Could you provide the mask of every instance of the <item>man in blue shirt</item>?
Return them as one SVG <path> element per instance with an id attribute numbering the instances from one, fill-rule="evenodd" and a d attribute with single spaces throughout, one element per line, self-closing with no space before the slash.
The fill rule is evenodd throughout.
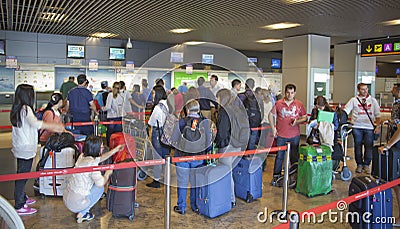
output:
<path id="1" fill-rule="evenodd" d="M 87 88 L 88 84 L 88 80 L 86 79 L 86 75 L 80 74 L 77 78 L 78 86 L 70 90 L 68 94 L 67 101 L 67 111 L 69 111 L 72 116 L 73 122 L 91 122 L 91 110 L 97 115 L 96 107 L 93 100 L 93 96 L 91 92 Z M 94 131 L 92 125 L 87 126 L 79 126 L 75 127 L 76 130 L 85 135 L 92 135 Z"/>
<path id="2" fill-rule="evenodd" d="M 204 87 L 203 85 L 205 81 L 206 80 L 202 77 L 199 77 L 197 81 L 198 85 L 198 91 L 200 95 L 199 101 L 200 107 L 201 112 L 203 116 L 210 120 L 211 120 L 211 107 L 210 102 L 213 103 L 216 108 L 218 107 L 218 104 L 214 95 L 209 88 Z"/>

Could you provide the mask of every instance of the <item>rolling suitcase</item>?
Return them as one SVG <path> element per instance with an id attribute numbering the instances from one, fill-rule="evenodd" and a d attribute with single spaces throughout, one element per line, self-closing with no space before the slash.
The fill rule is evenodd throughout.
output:
<path id="1" fill-rule="evenodd" d="M 43 168 L 44 170 L 49 169 L 73 168 L 75 164 L 75 148 L 67 147 L 58 152 L 53 151 L 49 151 L 49 155 L 45 163 Z M 44 196 L 63 196 L 63 192 L 66 187 L 66 182 L 69 175 L 61 175 L 57 176 L 39 177 L 39 193 Z M 42 147 L 40 151 L 40 156 L 42 159 L 44 151 L 44 147 Z"/>
<path id="2" fill-rule="evenodd" d="M 298 165 L 297 176 L 296 191 L 310 197 L 327 194 L 332 191 L 332 164 L 331 155 L 332 153 L 330 147 L 323 145 L 317 147 L 311 146 L 300 146 L 300 155 Z"/>
<path id="3" fill-rule="evenodd" d="M 391 181 L 396 179 L 400 177 L 400 149 L 395 146 L 392 147 L 389 151 L 388 159 L 388 163 L 386 165 L 386 159 L 385 157 L 381 157 L 378 151 L 378 148 L 383 145 L 382 142 L 382 133 L 380 136 L 380 140 L 379 145 L 375 145 L 373 149 L 372 168 L 372 173 L 370 173 L 374 176 L 378 176 L 382 175 L 381 178 L 386 181 Z M 389 136 L 390 131 L 388 127 L 387 135 L 388 134 L 387 138 L 388 140 Z M 380 162 L 382 166 L 379 166 L 379 160 L 381 160 Z M 382 124 L 381 126 L 381 134 L 382 132 Z M 386 171 L 388 171 L 388 175 L 387 177 Z M 379 168 L 381 168 L 380 170 L 379 172 Z"/>
<path id="4" fill-rule="evenodd" d="M 208 166 L 199 168 L 195 170 L 195 179 L 196 205 L 198 209 L 192 209 L 203 215 L 212 218 L 216 217 L 230 211 L 232 206 L 231 199 L 231 172 L 229 166 L 221 164 L 214 166 Z"/>
<path id="5" fill-rule="evenodd" d="M 250 157 L 243 157 L 239 162 L 232 172 L 234 183 L 235 191 L 235 195 L 249 203 L 257 199 L 262 197 L 262 172 L 261 170 L 262 162 L 260 158 L 256 157 L 248 158 Z"/>
<path id="6" fill-rule="evenodd" d="M 349 207 L 349 213 L 358 213 L 358 217 L 354 222 L 349 222 L 354 229 L 358 228 L 367 229 L 392 229 L 392 222 L 388 219 L 393 216 L 392 207 L 392 193 L 391 189 L 387 189 L 368 197 L 359 200 L 350 204 Z M 360 176 L 353 178 L 349 187 L 349 196 L 353 195 L 360 192 L 365 191 L 380 185 L 385 182 L 380 178 L 375 178 L 371 176 Z M 369 222 L 362 219 L 367 215 Z M 381 163 L 378 163 L 380 169 L 382 168 Z M 388 170 L 386 170 L 386 177 L 388 177 Z M 388 159 L 388 153 L 386 153 L 386 159 Z M 385 160 L 386 164 L 388 164 L 388 160 Z M 381 177 L 380 171 L 378 176 Z M 382 157 L 379 155 L 379 159 Z M 383 160 L 378 160 L 379 162 Z"/>
<path id="7" fill-rule="evenodd" d="M 137 181 L 136 176 L 136 168 L 126 168 L 128 169 L 114 170 L 110 178 L 110 182 L 108 186 L 108 191 L 106 196 L 107 200 L 106 206 L 108 210 L 112 212 L 113 217 L 127 217 L 132 221 L 135 214 L 136 188 Z"/>

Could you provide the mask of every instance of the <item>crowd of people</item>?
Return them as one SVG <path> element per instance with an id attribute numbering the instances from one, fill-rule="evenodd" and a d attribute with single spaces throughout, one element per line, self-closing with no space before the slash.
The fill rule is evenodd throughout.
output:
<path id="1" fill-rule="evenodd" d="M 163 144 L 160 140 L 162 136 L 164 123 L 168 115 L 175 115 L 179 122 L 179 128 L 182 133 L 201 127 L 205 136 L 205 143 L 203 149 L 195 153 L 202 154 L 217 148 L 220 153 L 271 147 L 274 142 L 278 146 L 284 146 L 287 141 L 291 143 L 290 163 L 295 163 L 299 160 L 300 125 L 307 121 L 317 119 L 319 110 L 333 112 L 323 95 L 316 98 L 310 120 L 302 102 L 295 98 L 297 87 L 293 84 L 285 84 L 283 96 L 276 95 L 266 88 L 255 87 L 255 79 L 248 78 L 245 82 L 245 90 L 241 93 L 242 83 L 239 79 L 231 80 L 231 89 L 223 88 L 218 82 L 218 75 L 210 76 L 210 87 L 205 86 L 206 81 L 202 76 L 197 79 L 197 87 L 189 87 L 185 81 L 177 88 L 166 89 L 162 79 L 157 79 L 153 88 L 149 90 L 147 79 L 142 79 L 141 86 L 133 85 L 131 94 L 123 81 L 113 83 L 112 88 L 108 88 L 108 81 L 101 82 L 101 89 L 95 96 L 87 89 L 88 81 L 82 73 L 77 78 L 77 86 L 72 76 L 61 88 L 61 93 L 53 93 L 45 109 L 43 120 L 38 120 L 33 109 L 34 93 L 32 86 L 24 84 L 18 86 L 15 93 L 15 99 L 10 116 L 12 124 L 12 151 L 17 159 L 17 173 L 31 171 L 33 159 L 37 152 L 37 142 L 44 143 L 53 132 L 66 132 L 60 117 L 62 110 L 69 113 L 73 122 L 91 122 L 93 114 L 102 114 L 108 121 L 120 121 L 127 113 L 144 111 L 144 107 L 152 110 L 147 124 L 151 129 L 151 140 L 154 158 L 165 158 L 174 147 Z M 357 87 L 359 93 L 349 100 L 343 110 L 348 114 L 352 114 L 355 159 L 357 164 L 356 173 L 371 173 L 372 148 L 375 134 L 379 134 L 380 116 L 380 108 L 375 98 L 368 94 L 367 84 L 360 83 Z M 64 199 L 68 208 L 77 213 L 77 222 L 93 219 L 93 215 L 89 211 L 99 197 L 97 189 L 104 184 L 111 172 L 107 172 L 104 176 L 97 174 L 91 175 L 91 185 L 81 187 L 87 195 L 83 197 L 90 205 L 78 208 L 70 201 L 79 197 L 68 194 Z M 193 182 L 189 171 L 203 163 L 203 161 L 177 162 L 178 201 L 173 211 L 185 215 L 188 184 Z M 241 108 L 245 109 L 250 127 L 247 144 L 240 147 L 231 144 L 233 113 Z M 88 138 L 88 146 L 85 145 L 83 155 L 78 160 L 77 166 L 85 166 L 99 163 L 117 151 L 101 155 L 102 142 L 94 138 Z M 15 184 L 15 208 L 20 215 L 32 214 L 37 211 L 29 206 L 35 202 L 24 193 L 26 180 L 17 180 Z M 278 151 L 274 163 L 272 185 L 276 185 L 277 180 L 281 177 L 284 151 Z M 152 188 L 160 188 L 162 171 L 162 165 L 154 166 L 153 181 L 145 185 Z M 123 131 L 120 124 L 107 126 L 106 142 L 108 146 L 111 134 Z M 392 119 L 398 124 L 398 91 L 396 86 L 392 92 L 397 99 L 392 112 Z M 93 128 L 89 126 L 81 126 L 71 131 L 89 136 L 93 134 Z M 384 149 L 395 147 L 400 138 L 400 131 L 396 131 Z M 233 168 L 238 161 L 238 157 L 220 158 L 221 163 Z M 189 148 L 175 148 L 175 156 L 193 154 Z M 332 121 L 332 136 L 337 139 L 338 123 L 336 114 Z M 232 206 L 236 206 L 233 178 L 232 179 L 231 196 Z M 194 195 L 191 191 L 190 196 L 192 210 Z M 90 178 L 74 176 L 76 181 Z M 94 199 L 88 200 L 90 194 Z M 75 181 L 74 185 L 79 186 Z"/>

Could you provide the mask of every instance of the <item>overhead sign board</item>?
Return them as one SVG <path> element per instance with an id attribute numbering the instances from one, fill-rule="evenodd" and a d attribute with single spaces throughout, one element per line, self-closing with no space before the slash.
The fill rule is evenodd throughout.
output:
<path id="1" fill-rule="evenodd" d="M 395 37 L 397 38 L 391 38 L 375 40 L 362 41 L 361 44 L 361 56 L 363 57 L 376 56 L 395 55 L 399 55 L 400 53 L 400 37 Z"/>

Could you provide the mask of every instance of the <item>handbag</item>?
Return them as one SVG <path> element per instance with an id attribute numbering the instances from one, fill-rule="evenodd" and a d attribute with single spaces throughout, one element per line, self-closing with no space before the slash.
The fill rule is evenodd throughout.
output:
<path id="1" fill-rule="evenodd" d="M 310 145 L 316 144 L 320 145 L 321 144 L 320 141 L 320 136 L 319 136 L 320 134 L 318 129 L 316 128 L 312 128 L 312 130 L 311 130 L 309 135 L 306 140 L 306 143 Z"/>
<path id="2" fill-rule="evenodd" d="M 370 116 L 369 115 L 369 114 L 365 107 L 365 104 L 362 103 L 358 97 L 356 97 L 358 101 L 363 108 L 367 115 L 375 131 L 376 126 L 373 122 Z M 375 134 L 374 132 L 374 140 L 378 140 L 379 136 L 379 134 Z"/>

